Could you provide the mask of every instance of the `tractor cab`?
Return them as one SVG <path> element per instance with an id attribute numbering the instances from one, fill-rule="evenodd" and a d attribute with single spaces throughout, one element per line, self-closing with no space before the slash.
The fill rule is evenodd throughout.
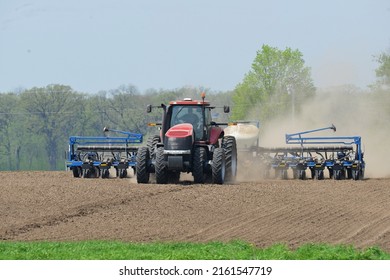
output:
<path id="1" fill-rule="evenodd" d="M 187 99 L 185 104 L 179 104 L 182 102 L 174 102 L 177 104 L 172 104 L 167 108 L 166 117 L 166 121 L 163 133 L 165 134 L 168 130 L 177 125 L 186 124 L 192 125 L 195 141 L 205 141 L 208 137 L 208 127 L 210 127 L 211 122 L 211 118 L 210 107 L 205 107 L 209 104 L 202 103 L 198 105 L 196 101 L 191 101 Z"/>

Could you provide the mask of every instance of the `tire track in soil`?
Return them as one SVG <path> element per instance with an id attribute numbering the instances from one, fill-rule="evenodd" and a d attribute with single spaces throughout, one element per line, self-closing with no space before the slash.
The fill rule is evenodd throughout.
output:
<path id="1" fill-rule="evenodd" d="M 219 186 L 213 185 L 195 185 L 185 181 L 179 185 L 137 185 L 128 180 L 110 179 L 76 179 L 68 172 L 30 172 L 0 173 L 1 186 L 0 193 L 0 240 L 86 240 L 97 239 L 139 242 L 162 241 L 187 241 L 204 242 L 212 240 L 227 241 L 234 239 L 241 239 L 259 246 L 269 246 L 276 243 L 285 243 L 292 248 L 307 243 L 351 244 L 360 247 L 378 245 L 390 253 L 390 179 L 372 179 L 356 182 L 348 180 L 342 181 L 326 180 L 322 181 L 306 180 L 266 180 Z"/>
<path id="2" fill-rule="evenodd" d="M 40 217 L 33 222 L 26 224 L 12 227 L 0 230 L 0 240 L 12 240 L 16 238 L 20 235 L 28 233 L 37 229 L 41 229 L 47 227 L 55 226 L 66 223 L 75 219 L 85 217 L 96 214 L 100 212 L 109 210 L 111 208 L 116 207 L 120 205 L 125 205 L 130 203 L 136 200 L 150 198 L 167 193 L 171 193 L 186 190 L 183 188 L 169 188 L 163 191 L 159 191 L 155 193 L 144 193 L 141 195 L 124 199 L 108 199 L 100 201 L 97 203 L 91 203 L 79 206 L 74 209 L 70 209 L 71 214 L 51 215 Z"/>
<path id="3" fill-rule="evenodd" d="M 348 208 L 349 212 L 346 213 L 353 217 L 347 224 L 348 228 L 343 236 L 339 236 L 335 241 L 336 243 L 345 244 L 354 244 L 356 247 L 361 248 L 377 245 L 390 251 L 390 210 L 389 206 L 390 200 L 390 195 L 388 191 L 390 184 L 383 179 L 379 180 L 368 180 L 368 183 L 373 182 L 372 187 L 366 189 L 362 195 L 355 196 L 351 203 L 357 206 Z M 384 194 L 380 189 L 376 187 L 377 183 L 383 183 L 387 190 Z"/>
<path id="4" fill-rule="evenodd" d="M 377 218 L 366 224 L 356 230 L 351 234 L 339 240 L 338 242 L 343 243 L 349 244 L 354 242 L 354 240 L 362 240 L 361 244 L 364 245 L 375 243 L 382 239 L 386 236 L 390 234 L 390 217 L 388 214 L 381 217 Z"/>
<path id="5" fill-rule="evenodd" d="M 380 244 L 388 249 L 389 242 L 388 237 L 390 233 L 390 219 L 388 214 L 367 224 L 358 220 L 361 213 L 371 213 L 377 208 L 382 214 L 389 202 L 389 198 L 376 191 L 365 190 L 363 194 L 353 197 L 352 204 L 346 202 L 344 197 L 336 194 L 323 201 L 309 196 L 304 199 L 285 201 L 286 207 L 275 207 L 278 205 L 267 205 L 266 209 L 259 208 L 231 217 L 222 220 L 187 236 L 188 240 L 200 241 L 223 240 L 229 240 L 237 238 L 244 238 L 260 246 L 268 246 L 278 242 L 286 243 L 291 246 L 295 247 L 307 242 L 330 242 L 336 244 L 354 244 L 359 247 Z M 353 232 L 354 226 L 364 224 L 357 231 Z M 361 205 L 362 197 L 368 200 L 366 204 Z M 351 209 L 351 205 L 358 206 Z M 254 213 L 257 217 L 252 217 Z M 367 215 L 368 220 L 371 215 Z"/>

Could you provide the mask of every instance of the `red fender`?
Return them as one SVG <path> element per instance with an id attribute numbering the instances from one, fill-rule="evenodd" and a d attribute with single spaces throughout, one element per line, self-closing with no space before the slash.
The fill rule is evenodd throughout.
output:
<path id="1" fill-rule="evenodd" d="M 214 144 L 217 143 L 218 140 L 220 136 L 223 132 L 222 128 L 218 127 L 212 127 L 210 130 L 210 141 L 209 139 L 210 144 Z"/>

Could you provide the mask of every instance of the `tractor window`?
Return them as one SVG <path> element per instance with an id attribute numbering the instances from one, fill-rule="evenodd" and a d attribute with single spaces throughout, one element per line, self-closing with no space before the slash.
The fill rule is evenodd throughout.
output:
<path id="1" fill-rule="evenodd" d="M 205 111 L 205 122 L 206 126 L 205 131 L 207 140 L 210 137 L 208 136 L 210 132 L 212 120 L 211 112 L 210 108 L 206 108 Z"/>
<path id="2" fill-rule="evenodd" d="M 188 105 L 184 106 L 173 106 L 172 111 L 170 126 L 171 127 L 178 124 L 184 123 L 188 123 L 192 124 L 193 127 L 195 132 L 195 136 L 196 140 L 199 140 L 203 138 L 203 124 L 204 126 L 202 107 L 200 106 L 195 106 Z"/>
<path id="3" fill-rule="evenodd" d="M 212 121 L 211 112 L 209 108 L 208 107 L 205 111 L 205 121 L 207 122 L 205 122 L 207 126 L 210 126 Z"/>

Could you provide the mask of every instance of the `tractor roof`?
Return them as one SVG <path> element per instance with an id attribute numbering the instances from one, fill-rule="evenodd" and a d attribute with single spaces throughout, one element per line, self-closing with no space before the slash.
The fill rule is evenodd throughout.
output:
<path id="1" fill-rule="evenodd" d="M 185 99 L 181 100 L 172 101 L 168 104 L 173 105 L 202 105 L 209 106 L 210 104 L 210 102 L 209 101 L 201 100 L 193 100 L 190 98 L 183 98 Z"/>

